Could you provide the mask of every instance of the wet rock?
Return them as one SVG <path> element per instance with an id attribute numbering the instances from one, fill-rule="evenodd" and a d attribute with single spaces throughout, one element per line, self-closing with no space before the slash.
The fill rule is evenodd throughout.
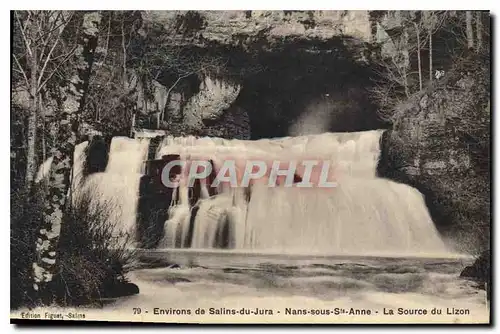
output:
<path id="1" fill-rule="evenodd" d="M 465 267 L 460 274 L 460 277 L 464 278 L 473 279 L 479 283 L 478 288 L 486 290 L 487 295 L 487 299 L 490 300 L 491 298 L 490 266 L 491 262 L 490 257 L 491 257 L 490 250 L 482 252 L 481 254 L 472 265 Z"/>
<path id="2" fill-rule="evenodd" d="M 460 274 L 460 277 L 468 278 L 472 278 L 481 282 L 489 282 L 490 272 L 490 251 L 488 250 L 481 253 L 481 254 L 472 265 L 465 267 Z"/>
<path id="3" fill-rule="evenodd" d="M 115 298 L 129 296 L 134 295 L 139 293 L 139 288 L 136 284 L 128 282 L 117 282 L 111 285 L 107 285 L 102 288 L 101 298 Z"/>
<path id="4" fill-rule="evenodd" d="M 83 170 L 83 174 L 87 176 L 91 174 L 100 172 L 104 172 L 107 166 L 108 161 L 109 157 L 109 150 L 111 139 L 111 137 L 104 137 L 97 135 L 92 137 L 89 141 L 88 145 L 85 149 L 86 157 L 84 163 Z"/>

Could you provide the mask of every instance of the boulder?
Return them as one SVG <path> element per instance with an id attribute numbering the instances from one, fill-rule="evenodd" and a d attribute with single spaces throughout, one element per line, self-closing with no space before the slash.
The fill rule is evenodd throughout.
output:
<path id="1" fill-rule="evenodd" d="M 474 280 L 481 284 L 477 287 L 486 290 L 487 300 L 491 300 L 491 286 L 490 275 L 491 255 L 490 250 L 483 251 L 481 254 L 472 265 L 465 267 L 460 274 L 460 277 Z"/>
<path id="2" fill-rule="evenodd" d="M 472 265 L 465 267 L 460 274 L 460 277 L 471 278 L 479 281 L 488 283 L 490 279 L 490 251 L 488 250 L 481 253 L 481 254 Z"/>
<path id="3" fill-rule="evenodd" d="M 114 284 L 107 285 L 103 286 L 101 294 L 101 298 L 115 298 L 129 296 L 134 295 L 139 293 L 139 288 L 136 284 L 128 282 L 114 282 Z"/>

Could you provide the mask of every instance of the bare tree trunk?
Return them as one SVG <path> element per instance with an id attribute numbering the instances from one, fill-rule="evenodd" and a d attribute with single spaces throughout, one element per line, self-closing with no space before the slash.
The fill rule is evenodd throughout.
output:
<path id="1" fill-rule="evenodd" d="M 410 97 L 410 92 L 408 82 L 408 70 L 410 65 L 409 58 L 408 42 L 409 38 L 408 32 L 405 28 L 403 36 L 404 40 L 404 49 L 402 50 L 403 54 L 404 60 L 402 71 L 404 84 L 405 94 L 408 97 Z"/>
<path id="2" fill-rule="evenodd" d="M 419 87 L 420 91 L 423 89 L 422 76 L 421 55 L 420 44 L 420 33 L 419 28 L 416 22 L 414 22 L 415 32 L 416 30 L 417 48 L 417 55 L 418 65 L 419 83 Z"/>
<path id="3" fill-rule="evenodd" d="M 482 47 L 483 40 L 481 39 L 483 38 L 482 35 L 483 28 L 482 21 L 482 12 L 480 11 L 479 10 L 476 14 L 476 27 L 477 41 L 476 52 L 478 53 L 481 51 Z"/>
<path id="4" fill-rule="evenodd" d="M 472 12 L 470 11 L 466 11 L 466 34 L 467 38 L 468 46 L 469 49 L 473 49 L 474 47 L 473 26 L 472 23 Z"/>
<path id="5" fill-rule="evenodd" d="M 125 92 L 128 88 L 127 65 L 126 67 L 127 57 L 127 50 L 125 40 L 124 23 L 124 19 L 122 18 L 121 28 L 122 40 L 121 38 L 122 46 L 122 61 L 123 59 L 122 65 L 123 77 L 122 75 L 123 82 L 123 86 L 125 90 Z"/>
<path id="6" fill-rule="evenodd" d="M 98 27 L 101 17 L 100 12 L 89 12 L 84 14 L 81 37 L 78 42 L 78 46 L 74 54 L 74 71 L 69 83 L 65 89 L 66 99 L 58 116 L 59 125 L 57 137 L 57 145 L 52 151 L 53 161 L 49 181 L 49 187 L 43 213 L 43 221 L 38 236 L 36 248 L 37 255 L 36 260 L 33 264 L 33 288 L 38 294 L 39 301 L 46 303 L 51 303 L 54 297 L 51 289 L 54 277 L 57 273 L 57 246 L 63 221 L 64 210 L 71 203 L 71 199 L 67 197 L 70 186 L 70 179 L 74 149 L 77 140 L 79 113 L 83 105 L 98 37 Z"/>
<path id="7" fill-rule="evenodd" d="M 47 159 L 46 144 L 46 114 L 44 102 L 43 98 L 40 95 L 39 103 L 39 107 L 41 118 L 42 131 L 40 135 L 41 139 L 42 149 L 42 157 L 41 161 L 45 161 Z"/>
<path id="8" fill-rule="evenodd" d="M 30 98 L 28 122 L 27 133 L 27 145 L 26 168 L 25 180 L 27 189 L 31 188 L 36 171 L 36 138 L 38 114 L 38 68 L 36 47 L 33 47 L 30 56 L 28 54 L 30 71 Z"/>
<path id="9" fill-rule="evenodd" d="M 135 129 L 136 121 L 136 117 L 137 111 L 134 109 L 132 116 L 131 122 L 131 126 L 130 137 L 133 137 Z"/>
<path id="10" fill-rule="evenodd" d="M 430 29 L 429 32 L 429 82 L 432 83 L 433 79 L 433 52 L 432 29 Z"/>

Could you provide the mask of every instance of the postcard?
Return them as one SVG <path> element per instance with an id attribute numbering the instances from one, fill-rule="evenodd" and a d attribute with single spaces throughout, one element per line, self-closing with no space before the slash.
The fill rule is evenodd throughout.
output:
<path id="1" fill-rule="evenodd" d="M 491 20 L 489 11 L 352 10 L 102 11 L 22 11 L 11 11 L 11 278 L 11 323 L 53 321 L 86 323 L 97 321 L 139 323 L 254 324 L 489 324 L 491 292 L 491 115 L 490 48 Z"/>

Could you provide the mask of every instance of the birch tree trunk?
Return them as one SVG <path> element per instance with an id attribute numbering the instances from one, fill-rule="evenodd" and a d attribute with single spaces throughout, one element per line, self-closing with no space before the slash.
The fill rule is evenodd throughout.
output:
<path id="1" fill-rule="evenodd" d="M 131 124 L 130 137 L 133 138 L 136 124 L 136 115 L 137 111 L 136 113 L 135 109 L 132 115 Z"/>
<path id="2" fill-rule="evenodd" d="M 56 148 L 52 149 L 53 162 L 49 180 L 49 187 L 43 213 L 43 220 L 36 246 L 37 257 L 33 265 L 33 287 L 40 302 L 45 303 L 51 303 L 54 298 L 51 288 L 54 276 L 58 273 L 57 262 L 57 245 L 60 234 L 64 211 L 71 202 L 67 197 L 70 186 L 70 178 L 73 160 L 74 148 L 77 142 L 79 113 L 83 105 L 98 37 L 98 27 L 101 17 L 100 12 L 89 12 L 84 14 L 81 34 L 74 56 L 74 72 L 67 85 L 63 90 L 66 98 L 63 104 L 63 108 L 57 116 L 59 125 Z"/>
<path id="3" fill-rule="evenodd" d="M 482 32 L 483 28 L 482 23 L 482 15 L 481 11 L 478 11 L 476 14 L 476 27 L 477 41 L 476 52 L 478 52 L 478 54 L 481 50 L 483 41 L 482 40 Z"/>
<path id="4" fill-rule="evenodd" d="M 27 189 L 31 188 L 36 171 L 36 138 L 38 114 L 38 71 L 37 52 L 37 48 L 33 47 L 28 55 L 29 66 L 30 70 L 30 87 L 29 85 L 30 94 L 29 113 L 27 131 L 27 145 L 26 168 L 25 182 Z"/>
<path id="5" fill-rule="evenodd" d="M 432 27 L 431 25 L 429 32 L 429 82 L 432 83 L 433 79 L 433 52 L 432 33 Z"/>
<path id="6" fill-rule="evenodd" d="M 469 49 L 473 49 L 474 47 L 473 28 L 472 21 L 472 12 L 470 11 L 466 11 L 466 34 L 467 38 L 468 46 Z"/>
<path id="7" fill-rule="evenodd" d="M 409 37 L 407 29 L 405 27 L 403 35 L 403 48 L 402 52 L 403 56 L 403 64 L 402 71 L 405 94 L 409 98 L 411 93 L 410 93 L 408 81 L 408 70 L 410 65 L 409 58 L 410 60 L 408 45 Z"/>
<path id="8" fill-rule="evenodd" d="M 422 76 L 421 54 L 420 45 L 420 33 L 418 25 L 415 21 L 414 23 L 415 31 L 416 31 L 417 47 L 417 53 L 418 67 L 419 83 L 419 87 L 420 91 L 423 89 Z"/>
<path id="9" fill-rule="evenodd" d="M 36 145 L 38 139 L 37 128 L 41 111 L 41 93 L 45 85 L 50 79 L 55 72 L 48 74 L 47 64 L 54 61 L 53 53 L 70 18 L 61 11 L 25 11 L 21 12 L 15 12 L 14 16 L 17 22 L 17 35 L 22 36 L 25 51 L 23 53 L 13 54 L 17 66 L 16 70 L 22 74 L 26 83 L 26 88 L 30 95 L 28 109 L 27 126 L 26 141 L 27 145 L 26 156 L 25 187 L 29 190 L 31 187 L 36 173 L 37 163 Z M 18 61 L 24 54 L 26 58 L 23 65 Z M 63 59 L 61 55 L 56 58 Z"/>

